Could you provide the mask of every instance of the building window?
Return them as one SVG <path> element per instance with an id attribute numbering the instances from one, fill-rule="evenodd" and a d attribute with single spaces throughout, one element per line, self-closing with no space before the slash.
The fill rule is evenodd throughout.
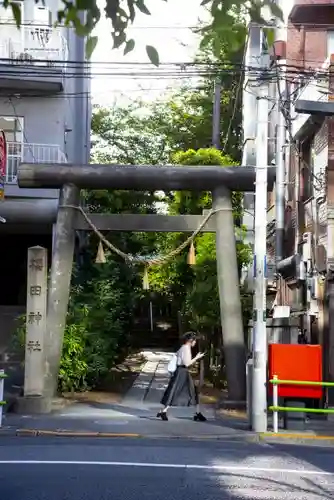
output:
<path id="1" fill-rule="evenodd" d="M 327 31 L 327 58 L 330 58 L 333 53 L 334 55 L 334 31 Z"/>
<path id="2" fill-rule="evenodd" d="M 22 162 L 24 154 L 24 138 L 23 125 L 24 121 L 22 117 L 4 116 L 0 116 L 0 129 L 4 130 L 7 142 L 7 157 L 6 180 L 7 183 L 16 182 L 17 172 L 19 164 Z"/>
<path id="3" fill-rule="evenodd" d="M 4 131 L 6 138 L 7 142 L 17 143 L 22 144 L 23 140 L 23 117 L 0 116 L 0 129 Z"/>

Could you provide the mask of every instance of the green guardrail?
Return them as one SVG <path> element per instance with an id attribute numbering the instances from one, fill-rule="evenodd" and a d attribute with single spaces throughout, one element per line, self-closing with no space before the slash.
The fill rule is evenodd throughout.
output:
<path id="1" fill-rule="evenodd" d="M 329 409 L 321 408 L 323 409 L 292 407 L 285 407 L 278 405 L 278 385 L 290 385 L 307 386 L 311 386 L 334 387 L 334 382 L 314 381 L 281 380 L 276 377 L 268 381 L 273 385 L 273 405 L 267 409 L 273 412 L 273 429 L 274 433 L 278 433 L 278 413 L 281 412 L 307 413 L 322 414 L 334 414 L 334 409 Z"/>
<path id="2" fill-rule="evenodd" d="M 288 407 L 288 408 L 280 406 L 271 406 L 270 405 L 269 410 L 277 412 L 281 411 L 284 412 L 292 412 L 299 413 L 310 413 L 329 414 L 334 414 L 334 409 L 324 409 L 304 408 Z"/>
<path id="3" fill-rule="evenodd" d="M 269 382 L 274 385 L 296 385 L 313 386 L 334 387 L 334 383 L 332 382 L 325 382 L 319 381 L 321 382 L 313 381 L 300 381 L 288 380 L 270 379 Z"/>

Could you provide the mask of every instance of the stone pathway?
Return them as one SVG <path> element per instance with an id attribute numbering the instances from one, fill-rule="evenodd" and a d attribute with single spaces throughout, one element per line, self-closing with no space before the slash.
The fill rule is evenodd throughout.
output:
<path id="1" fill-rule="evenodd" d="M 169 375 L 167 370 L 168 364 L 172 356 L 171 353 L 144 351 L 143 354 L 147 360 L 141 372 L 135 381 L 132 387 L 123 400 L 124 404 L 136 405 L 159 404 L 161 397 L 169 382 Z"/>

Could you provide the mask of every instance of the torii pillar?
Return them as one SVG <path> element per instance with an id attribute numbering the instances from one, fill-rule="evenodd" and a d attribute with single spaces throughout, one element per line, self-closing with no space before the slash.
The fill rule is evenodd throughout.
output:
<path id="1" fill-rule="evenodd" d="M 216 247 L 217 279 L 219 292 L 220 310 L 224 351 L 224 356 L 228 386 L 229 404 L 245 402 L 246 382 L 246 374 L 245 370 L 246 356 L 242 310 L 241 303 L 235 235 L 232 201 L 230 191 L 223 187 L 218 187 L 212 193 L 213 209 L 218 210 L 214 217 L 216 221 Z"/>

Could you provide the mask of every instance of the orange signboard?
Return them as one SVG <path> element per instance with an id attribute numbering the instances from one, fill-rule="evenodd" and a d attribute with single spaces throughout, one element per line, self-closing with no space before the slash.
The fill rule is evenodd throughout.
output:
<path id="1" fill-rule="evenodd" d="M 318 382 L 322 381 L 322 347 L 318 345 L 290 344 L 270 344 L 268 361 L 269 363 L 269 378 L 272 379 L 276 375 L 279 380 L 289 380 Z M 278 386 L 278 394 L 280 397 L 293 398 L 304 398 L 321 399 L 323 391 L 321 386 L 280 385 L 279 385 Z M 270 392 L 272 395 L 272 384 L 270 384 Z"/>

